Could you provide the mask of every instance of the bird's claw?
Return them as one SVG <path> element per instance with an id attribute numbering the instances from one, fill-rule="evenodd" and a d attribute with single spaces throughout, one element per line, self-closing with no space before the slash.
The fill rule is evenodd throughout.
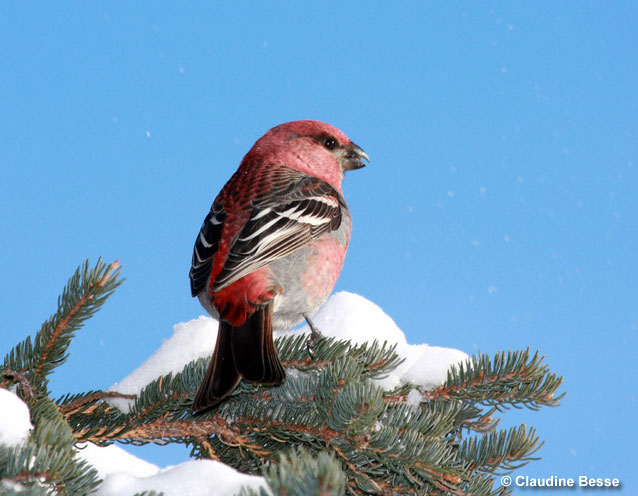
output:
<path id="1" fill-rule="evenodd" d="M 305 314 L 304 317 L 308 324 L 311 330 L 310 336 L 307 338 L 306 345 L 309 356 L 314 360 L 314 347 L 317 341 L 323 337 L 323 336 L 319 330 L 310 318 Z"/>

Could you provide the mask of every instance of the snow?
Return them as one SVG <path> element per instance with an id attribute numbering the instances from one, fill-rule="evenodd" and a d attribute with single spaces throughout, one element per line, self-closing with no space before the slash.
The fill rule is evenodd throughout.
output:
<path id="1" fill-rule="evenodd" d="M 376 304 L 359 295 L 344 291 L 334 294 L 318 312 L 312 320 L 324 336 L 350 340 L 354 343 L 371 342 L 375 340 L 397 345 L 396 352 L 406 360 L 385 378 L 376 382 L 387 391 L 403 383 L 409 383 L 421 386 L 426 389 L 432 389 L 444 383 L 450 366 L 463 362 L 469 358 L 464 352 L 450 348 L 445 348 L 423 344 L 414 345 L 408 344 L 404 334 L 392 319 Z M 309 326 L 305 325 L 298 330 L 286 331 L 280 334 L 297 334 L 310 332 Z"/>
<path id="2" fill-rule="evenodd" d="M 335 294 L 323 305 L 312 320 L 324 336 L 350 340 L 354 343 L 363 343 L 375 340 L 382 342 L 395 343 L 402 347 L 407 345 L 405 335 L 392 319 L 379 306 L 359 295 L 343 291 Z M 280 335 L 307 333 L 311 332 L 307 324 L 297 330 L 280 332 Z"/>
<path id="3" fill-rule="evenodd" d="M 140 477 L 124 473 L 114 474 L 108 477 L 96 492 L 97 496 L 113 496 L 132 495 L 140 492 L 154 490 L 163 492 L 167 496 L 201 496 L 230 495 L 238 493 L 243 486 L 248 486 L 258 491 L 260 487 L 267 488 L 263 477 L 249 475 L 241 473 L 219 461 L 207 460 L 194 460 L 161 470 L 155 475 L 151 477 Z"/>
<path id="4" fill-rule="evenodd" d="M 407 395 L 406 404 L 415 408 L 419 408 L 418 407 L 421 402 L 423 398 L 423 395 L 416 389 L 411 389 Z"/>
<path id="5" fill-rule="evenodd" d="M 26 442 L 30 431 L 33 427 L 30 421 L 30 416 L 28 407 L 16 394 L 6 389 L 0 388 L 0 444 L 12 447 L 20 445 Z"/>
<path id="6" fill-rule="evenodd" d="M 164 341 L 160 348 L 156 351 L 135 370 L 121 381 L 109 387 L 107 391 L 115 391 L 125 394 L 138 394 L 149 383 L 160 376 L 180 372 L 186 364 L 201 357 L 211 357 L 215 342 L 218 322 L 214 319 L 209 317 L 202 316 L 198 318 L 185 323 L 180 323 L 174 326 L 174 333 L 172 337 Z M 134 400 L 118 399 L 112 399 L 108 402 L 127 413 Z"/>
<path id="7" fill-rule="evenodd" d="M 78 456 L 92 465 L 98 472 L 99 476 L 103 479 L 112 474 L 118 474 L 135 476 L 143 478 L 157 474 L 161 469 L 157 466 L 133 455 L 116 445 L 112 445 L 104 447 L 100 447 L 91 443 L 77 444 Z"/>
<path id="8" fill-rule="evenodd" d="M 387 377 L 378 381 L 381 388 L 390 389 L 407 382 L 430 390 L 446 381 L 447 372 L 451 365 L 466 361 L 468 355 L 458 350 L 422 344 L 414 345 L 408 344 L 403 332 L 396 324 L 379 306 L 359 295 L 343 291 L 333 295 L 312 319 L 324 336 L 350 340 L 354 343 L 378 341 L 397 345 L 397 353 L 406 360 Z M 151 381 L 162 375 L 181 371 L 186 364 L 198 358 L 211 356 L 216 339 L 217 321 L 210 317 L 202 316 L 188 322 L 175 325 L 173 336 L 165 341 L 160 348 L 128 376 L 107 390 L 128 394 L 137 394 Z M 307 324 L 296 330 L 275 332 L 276 336 L 307 334 L 310 330 Z M 132 404 L 132 400 L 115 399 L 108 402 L 127 412 Z"/>
<path id="9" fill-rule="evenodd" d="M 95 467 L 103 481 L 96 492 L 96 496 L 124 496 L 152 490 L 163 492 L 167 496 L 200 496 L 231 495 L 239 492 L 244 485 L 257 490 L 261 487 L 267 487 L 262 477 L 243 474 L 220 462 L 211 460 L 195 460 L 162 469 L 128 453 L 118 446 L 99 447 L 89 443 L 78 451 L 79 456 Z"/>
<path id="10" fill-rule="evenodd" d="M 425 390 L 433 389 L 444 383 L 447 378 L 447 373 L 451 365 L 463 363 L 469 358 L 464 352 L 455 349 L 422 344 L 420 345 L 408 345 L 408 350 L 399 350 L 399 353 L 407 357 L 405 363 L 397 369 L 400 376 L 400 382 L 405 383 L 410 383 L 422 386 Z"/>
<path id="11" fill-rule="evenodd" d="M 350 340 L 354 343 L 377 341 L 396 345 L 397 353 L 406 360 L 386 377 L 377 381 L 382 388 L 391 389 L 403 383 L 411 383 L 425 389 L 435 388 L 445 382 L 449 367 L 469 359 L 466 354 L 458 350 L 424 344 L 409 344 L 400 328 L 379 306 L 361 296 L 346 292 L 339 292 L 332 296 L 312 320 L 325 336 Z M 178 465 L 161 468 L 130 454 L 117 446 L 99 447 L 89 444 L 78 446 L 78 455 L 96 468 L 103 481 L 96 494 L 101 496 L 127 495 L 149 490 L 161 491 L 168 495 L 216 496 L 237 493 L 244 484 L 257 489 L 265 486 L 264 478 L 240 473 L 220 462 L 209 460 L 193 460 Z M 146 384 L 165 374 L 179 372 L 190 361 L 211 355 L 216 340 L 217 320 L 205 316 L 175 325 L 173 336 L 163 342 L 159 349 L 126 378 L 108 389 L 128 394 L 138 394 Z M 31 428 L 28 407 L 12 392 L 0 388 L 0 443 L 12 446 L 25 442 Z M 422 398 L 418 391 L 411 391 L 407 400 L 410 405 L 417 406 Z M 298 329 L 276 333 L 280 336 L 294 334 L 309 333 L 309 327 L 305 325 Z M 126 400 L 109 400 L 124 411 L 129 410 L 131 402 Z"/>

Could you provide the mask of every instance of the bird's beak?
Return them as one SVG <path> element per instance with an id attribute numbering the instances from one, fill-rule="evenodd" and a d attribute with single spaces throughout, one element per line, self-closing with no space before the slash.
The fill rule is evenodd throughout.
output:
<path id="1" fill-rule="evenodd" d="M 345 153 L 342 158 L 342 163 L 343 169 L 347 171 L 350 170 L 360 169 L 367 164 L 363 162 L 369 162 L 369 157 L 359 146 L 352 142 L 347 146 L 345 147 L 344 151 Z"/>

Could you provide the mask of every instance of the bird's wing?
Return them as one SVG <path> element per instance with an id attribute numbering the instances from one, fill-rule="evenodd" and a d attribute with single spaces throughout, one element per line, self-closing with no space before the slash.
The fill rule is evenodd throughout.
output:
<path id="1" fill-rule="evenodd" d="M 191 269 L 189 274 L 191 287 L 191 292 L 192 296 L 196 296 L 206 289 L 211 272 L 214 258 L 218 250 L 218 246 L 221 239 L 224 222 L 226 217 L 226 213 L 220 201 L 216 200 L 204 221 L 201 228 L 194 247 Z"/>
<path id="2" fill-rule="evenodd" d="M 318 178 L 306 175 L 290 169 L 280 169 L 279 173 L 269 176 L 270 189 L 256 198 L 252 203 L 251 216 L 232 241 L 223 269 L 216 276 L 211 289 L 215 292 L 220 290 L 248 274 L 270 263 L 287 255 L 327 232 L 337 230 L 341 224 L 342 208 L 347 208 L 341 194 L 326 182 Z"/>

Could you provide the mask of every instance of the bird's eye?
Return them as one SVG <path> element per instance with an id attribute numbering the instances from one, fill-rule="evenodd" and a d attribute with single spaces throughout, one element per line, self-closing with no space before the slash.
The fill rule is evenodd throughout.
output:
<path id="1" fill-rule="evenodd" d="M 326 137 L 323 141 L 324 146 L 330 150 L 333 150 L 336 146 L 336 141 L 334 138 L 330 137 Z"/>

